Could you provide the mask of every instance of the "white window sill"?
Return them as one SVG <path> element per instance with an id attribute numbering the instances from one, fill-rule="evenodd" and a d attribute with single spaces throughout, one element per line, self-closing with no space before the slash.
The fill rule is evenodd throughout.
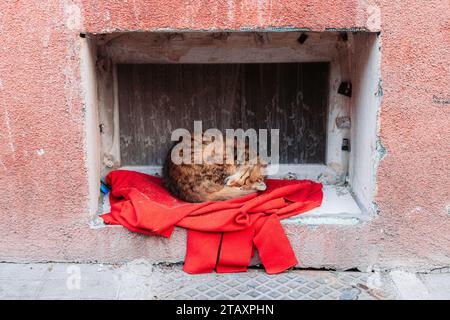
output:
<path id="1" fill-rule="evenodd" d="M 351 193 L 347 187 L 331 185 L 323 185 L 323 193 L 324 195 L 322 204 L 320 207 L 282 221 L 285 223 L 294 223 L 310 225 L 321 225 L 325 224 L 346 225 L 354 225 L 366 220 L 370 217 L 367 213 L 364 213 L 358 205 Z"/>

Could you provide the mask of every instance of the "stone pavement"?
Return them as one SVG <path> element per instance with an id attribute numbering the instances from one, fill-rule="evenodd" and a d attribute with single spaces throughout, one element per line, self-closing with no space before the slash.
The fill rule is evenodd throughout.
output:
<path id="1" fill-rule="evenodd" d="M 384 273 L 376 273 L 294 270 L 277 275 L 267 275 L 263 270 L 251 269 L 246 273 L 234 274 L 217 274 L 191 275 L 181 272 L 181 265 L 151 265 L 143 259 L 119 265 L 53 263 L 24 264 L 0 263 L 0 299 L 181 299 L 185 300 L 196 299 L 317 299 L 349 300 L 398 299 L 450 299 L 450 270 L 442 270 L 438 273 L 416 274 L 398 270 Z"/>

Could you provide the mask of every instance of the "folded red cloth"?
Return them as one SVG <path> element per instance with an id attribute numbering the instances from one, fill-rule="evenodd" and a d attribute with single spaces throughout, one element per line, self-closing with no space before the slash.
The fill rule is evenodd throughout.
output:
<path id="1" fill-rule="evenodd" d="M 106 179 L 111 188 L 110 196 L 111 212 L 101 216 L 106 224 L 119 224 L 132 231 L 147 234 L 155 234 L 170 238 L 175 226 L 188 229 L 186 256 L 183 271 L 190 273 L 227 272 L 239 272 L 246 271 L 255 247 L 267 273 L 272 274 L 281 272 L 297 264 L 297 260 L 279 220 L 299 214 L 321 205 L 323 196 L 321 184 L 306 180 L 267 180 L 267 191 L 229 200 L 199 203 L 188 203 L 175 198 L 164 188 L 160 178 L 132 171 L 118 170 L 109 173 Z"/>

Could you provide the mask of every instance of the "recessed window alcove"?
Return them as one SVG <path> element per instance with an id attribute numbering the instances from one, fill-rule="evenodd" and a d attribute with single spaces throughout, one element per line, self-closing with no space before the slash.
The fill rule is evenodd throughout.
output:
<path id="1" fill-rule="evenodd" d="M 339 32 L 230 32 L 218 33 L 196 32 L 166 33 L 162 32 L 141 32 L 137 33 L 114 33 L 103 35 L 88 34 L 91 58 L 95 62 L 94 79 L 97 95 L 95 99 L 97 128 L 97 173 L 100 180 L 112 169 L 123 168 L 159 175 L 162 163 L 171 142 L 170 131 L 179 128 L 193 129 L 193 120 L 202 120 L 203 128 L 234 129 L 280 129 L 280 169 L 275 177 L 284 178 L 310 179 L 324 183 L 325 198 L 322 207 L 300 216 L 289 222 L 310 224 L 329 223 L 357 223 L 374 213 L 375 175 L 380 152 L 377 138 L 378 116 L 381 94 L 379 37 L 376 33 L 360 32 L 347 33 Z"/>

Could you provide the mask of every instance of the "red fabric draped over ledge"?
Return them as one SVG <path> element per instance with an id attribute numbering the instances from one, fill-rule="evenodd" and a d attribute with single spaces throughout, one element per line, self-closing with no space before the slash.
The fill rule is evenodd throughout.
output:
<path id="1" fill-rule="evenodd" d="M 111 188 L 110 196 L 111 212 L 101 216 L 106 224 L 121 225 L 132 231 L 152 235 L 158 235 L 169 238 L 176 226 L 188 229 L 185 263 L 183 270 L 189 273 L 228 272 L 241 272 L 246 271 L 255 247 L 267 273 L 272 274 L 281 272 L 296 265 L 297 260 L 287 237 L 279 220 L 305 212 L 321 205 L 323 196 L 321 184 L 306 180 L 280 180 L 268 179 L 267 190 L 263 192 L 225 201 L 197 203 L 188 203 L 175 198 L 164 188 L 160 178 L 132 171 L 118 170 L 110 172 L 106 179 Z"/>

